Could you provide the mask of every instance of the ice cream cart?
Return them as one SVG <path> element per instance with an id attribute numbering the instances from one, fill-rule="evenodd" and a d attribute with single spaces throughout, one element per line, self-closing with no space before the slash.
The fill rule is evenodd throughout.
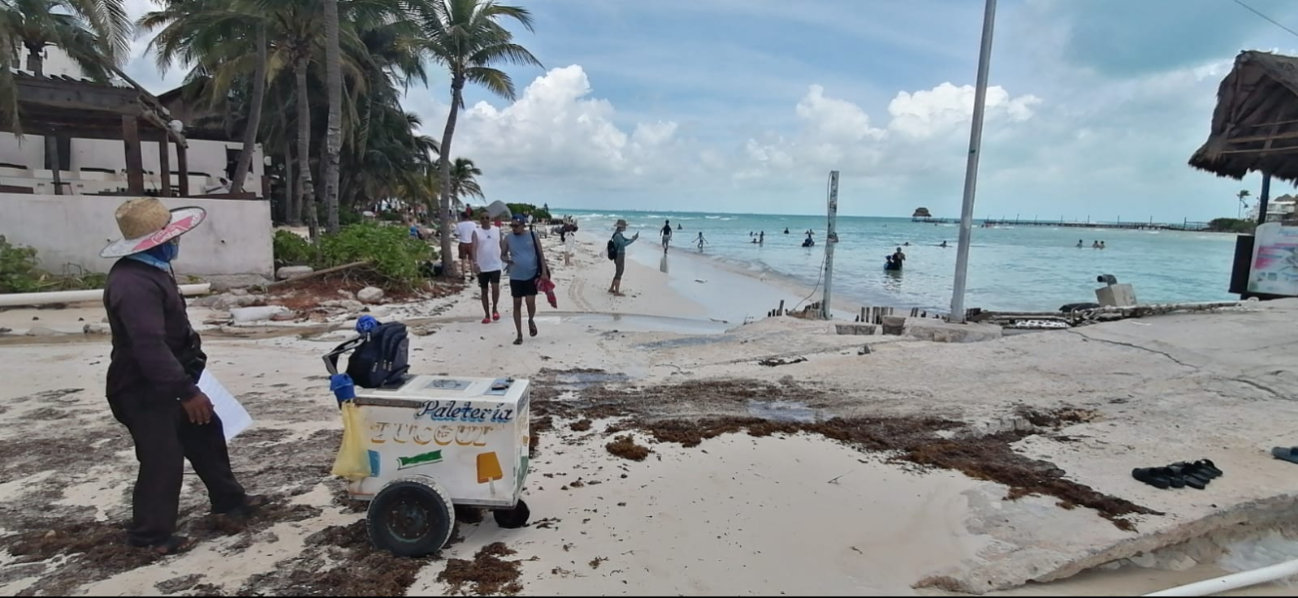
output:
<path id="1" fill-rule="evenodd" d="M 524 526 L 530 513 L 526 504 L 520 497 L 528 471 L 530 386 L 527 380 L 421 375 L 411 375 L 398 386 L 373 389 L 355 388 L 349 425 L 361 430 L 357 438 L 368 462 L 368 477 L 353 476 L 346 489 L 353 499 L 370 501 L 366 527 L 375 546 L 403 556 L 421 556 L 437 551 L 450 539 L 454 525 L 454 505 L 489 508 L 500 527 L 513 528 Z"/>

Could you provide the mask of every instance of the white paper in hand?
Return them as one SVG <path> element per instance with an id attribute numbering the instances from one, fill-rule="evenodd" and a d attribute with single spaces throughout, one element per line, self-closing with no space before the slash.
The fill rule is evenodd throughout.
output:
<path id="1" fill-rule="evenodd" d="M 209 371 L 205 369 L 201 375 L 198 385 L 199 389 L 207 395 L 213 404 L 215 412 L 222 421 L 225 439 L 228 442 L 252 425 L 252 418 L 236 398 L 229 393 Z"/>

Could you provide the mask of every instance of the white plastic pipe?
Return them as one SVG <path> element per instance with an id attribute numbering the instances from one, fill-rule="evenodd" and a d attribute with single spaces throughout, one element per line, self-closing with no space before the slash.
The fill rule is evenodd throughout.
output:
<path id="1" fill-rule="evenodd" d="M 29 293 L 0 294 L 0 307 L 38 306 L 40 305 L 78 303 L 102 301 L 103 289 L 88 290 L 64 291 Z M 183 296 L 205 295 L 210 292 L 210 282 L 200 284 L 180 285 L 180 290 Z"/>
<path id="2" fill-rule="evenodd" d="M 1298 574 L 1298 559 L 1267 567 L 1220 577 L 1148 594 L 1145 596 L 1205 596 L 1284 579 Z"/>

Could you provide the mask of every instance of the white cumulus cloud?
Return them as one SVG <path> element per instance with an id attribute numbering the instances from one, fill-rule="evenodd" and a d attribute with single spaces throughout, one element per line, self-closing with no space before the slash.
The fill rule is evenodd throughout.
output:
<path id="1" fill-rule="evenodd" d="M 956 86 L 947 81 L 929 90 L 922 90 L 911 93 L 902 91 L 889 103 L 888 110 L 891 117 L 888 129 L 918 139 L 925 139 L 962 129 L 967 131 L 971 121 L 976 89 L 971 85 Z M 1033 107 L 1042 101 L 1034 95 L 1024 95 L 1013 98 L 1002 86 L 989 86 L 986 93 L 985 116 L 988 120 L 1002 118 L 1011 122 L 1023 122 L 1033 116 Z"/>

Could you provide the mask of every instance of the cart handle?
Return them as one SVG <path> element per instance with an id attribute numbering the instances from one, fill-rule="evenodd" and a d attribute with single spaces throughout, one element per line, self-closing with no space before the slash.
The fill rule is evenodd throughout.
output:
<path id="1" fill-rule="evenodd" d="M 345 341 L 330 352 L 323 356 L 323 360 L 327 370 L 331 375 L 335 375 L 339 373 L 337 369 L 337 364 L 339 356 L 353 350 L 366 340 L 364 335 L 359 335 Z"/>

